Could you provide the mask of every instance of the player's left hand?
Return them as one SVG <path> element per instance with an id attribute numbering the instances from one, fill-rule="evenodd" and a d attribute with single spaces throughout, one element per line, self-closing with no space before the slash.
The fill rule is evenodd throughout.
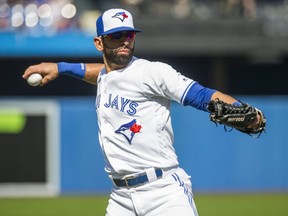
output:
<path id="1" fill-rule="evenodd" d="M 242 102 L 240 106 L 226 103 L 218 99 L 217 100 L 213 100 L 208 103 L 207 109 L 210 113 L 210 120 L 216 123 L 222 124 L 236 129 L 242 132 L 250 135 L 253 134 L 261 134 L 265 129 L 266 123 L 266 119 L 264 115 L 260 110 L 249 105 L 250 104 L 243 103 Z"/>
<path id="2" fill-rule="evenodd" d="M 58 69 L 58 67 L 56 63 L 52 63 L 48 62 L 49 63 L 44 62 L 46 63 L 42 63 L 35 65 L 30 66 L 27 68 L 22 76 L 23 79 L 27 79 L 30 75 L 34 73 L 38 73 L 42 75 L 43 78 L 40 85 L 43 86 L 55 79 L 59 76 Z"/>

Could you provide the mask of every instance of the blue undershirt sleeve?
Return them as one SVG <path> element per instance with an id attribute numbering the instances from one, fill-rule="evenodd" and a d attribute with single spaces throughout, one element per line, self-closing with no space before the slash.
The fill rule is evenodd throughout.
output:
<path id="1" fill-rule="evenodd" d="M 198 83 L 196 81 L 190 88 L 187 93 L 185 98 L 184 99 L 183 105 L 187 106 L 188 105 L 195 107 L 195 108 L 200 110 L 207 111 L 206 107 L 209 102 L 210 101 L 213 94 L 216 90 L 204 87 Z"/>

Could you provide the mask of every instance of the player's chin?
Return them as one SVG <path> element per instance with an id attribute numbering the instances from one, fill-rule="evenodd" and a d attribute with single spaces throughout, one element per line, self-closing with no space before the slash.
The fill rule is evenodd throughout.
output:
<path id="1" fill-rule="evenodd" d="M 130 62 L 132 58 L 132 54 L 127 55 L 125 54 L 122 55 L 118 54 L 116 58 L 114 60 L 115 63 L 119 65 L 125 65 L 125 66 Z"/>

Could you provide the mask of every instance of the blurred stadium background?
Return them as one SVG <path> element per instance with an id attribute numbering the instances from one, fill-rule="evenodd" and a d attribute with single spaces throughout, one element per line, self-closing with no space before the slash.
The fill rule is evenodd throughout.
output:
<path id="1" fill-rule="evenodd" d="M 94 107 L 95 87 L 68 77 L 61 77 L 43 88 L 32 88 L 20 76 L 29 65 L 45 61 L 90 62 L 101 62 L 101 54 L 96 51 L 93 45 L 93 38 L 95 34 L 95 20 L 104 10 L 114 7 L 124 8 L 132 12 L 137 27 L 144 31 L 137 36 L 136 56 L 166 62 L 182 73 L 198 81 L 202 84 L 223 91 L 258 107 L 264 111 L 268 119 L 267 132 L 257 139 L 233 131 L 226 133 L 223 128 L 209 123 L 207 114 L 172 104 L 173 123 L 175 131 L 175 147 L 180 159 L 180 164 L 192 175 L 193 188 L 200 215 L 271 215 L 288 216 L 288 151 L 287 142 L 288 78 L 288 0 L 96 0 L 0 0 L 0 62 L 1 68 L 0 91 L 0 216 L 62 215 L 104 215 L 107 199 L 111 184 L 103 169 L 104 165 L 97 138 L 97 125 Z"/>

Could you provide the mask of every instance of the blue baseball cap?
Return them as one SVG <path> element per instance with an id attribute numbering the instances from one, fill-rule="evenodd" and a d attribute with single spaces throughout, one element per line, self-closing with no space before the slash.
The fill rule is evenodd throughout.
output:
<path id="1" fill-rule="evenodd" d="M 134 28 L 133 19 L 131 13 L 123 9 L 111 9 L 106 11 L 97 19 L 96 24 L 97 36 L 100 37 L 100 36 L 109 34 L 121 31 L 130 31 L 141 32 L 141 30 Z"/>

